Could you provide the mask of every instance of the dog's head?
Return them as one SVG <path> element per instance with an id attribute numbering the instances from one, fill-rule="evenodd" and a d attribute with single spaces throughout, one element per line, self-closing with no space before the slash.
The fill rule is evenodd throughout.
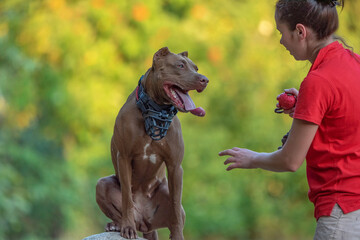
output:
<path id="1" fill-rule="evenodd" d="M 200 116 L 204 116 L 205 112 L 201 107 L 197 108 L 187 92 L 194 90 L 201 92 L 205 89 L 209 81 L 207 77 L 198 73 L 198 68 L 188 57 L 188 53 L 184 52 L 177 54 L 170 52 L 168 48 L 164 47 L 159 50 L 154 54 L 153 63 L 151 70 L 154 76 L 152 84 L 146 83 L 146 89 L 153 88 L 155 84 L 157 86 L 153 90 L 154 100 L 160 104 L 171 104 L 177 108 L 180 112 L 190 112 L 195 115 Z"/>

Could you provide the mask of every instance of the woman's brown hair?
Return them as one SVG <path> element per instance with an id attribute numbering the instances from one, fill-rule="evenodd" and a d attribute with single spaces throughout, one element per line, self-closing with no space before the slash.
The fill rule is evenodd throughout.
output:
<path id="1" fill-rule="evenodd" d="M 287 23 L 290 30 L 295 30 L 296 24 L 300 23 L 310 28 L 316 32 L 318 40 L 321 40 L 332 35 L 338 28 L 339 24 L 338 15 L 337 11 L 336 6 L 340 6 L 343 8 L 344 4 L 344 0 L 278 0 L 276 7 L 276 13 L 279 20 L 283 22 Z"/>
<path id="2" fill-rule="evenodd" d="M 340 6 L 342 10 L 344 7 L 344 0 L 278 0 L 276 7 L 276 17 L 282 22 L 286 23 L 291 31 L 295 30 L 297 24 L 300 23 L 310 28 L 316 32 L 318 41 L 331 36 L 336 40 L 341 41 L 346 48 L 350 49 L 353 57 L 360 63 L 360 58 L 354 54 L 352 46 L 351 48 L 342 37 L 334 35 L 339 26 L 339 22 L 338 15 L 336 7 Z"/>

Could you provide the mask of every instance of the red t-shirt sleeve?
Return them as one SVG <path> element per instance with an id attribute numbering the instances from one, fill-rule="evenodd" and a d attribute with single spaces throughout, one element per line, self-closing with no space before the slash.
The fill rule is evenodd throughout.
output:
<path id="1" fill-rule="evenodd" d="M 309 75 L 305 78 L 301 84 L 294 114 L 294 118 L 303 120 L 311 122 L 320 125 L 325 114 L 328 110 L 331 105 L 332 100 L 331 99 L 333 95 L 330 93 L 332 92 L 331 85 L 328 81 L 320 77 L 315 74 L 309 73 Z"/>

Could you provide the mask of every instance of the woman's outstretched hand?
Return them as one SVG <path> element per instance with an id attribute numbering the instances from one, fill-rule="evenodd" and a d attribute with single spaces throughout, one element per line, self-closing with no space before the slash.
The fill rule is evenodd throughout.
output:
<path id="1" fill-rule="evenodd" d="M 227 167 L 227 171 L 237 168 L 246 168 L 244 169 L 254 168 L 254 163 L 253 161 L 257 153 L 253 151 L 246 149 L 234 147 L 235 148 L 225 150 L 220 152 L 218 156 L 230 156 L 225 160 L 224 165 L 231 164 Z"/>

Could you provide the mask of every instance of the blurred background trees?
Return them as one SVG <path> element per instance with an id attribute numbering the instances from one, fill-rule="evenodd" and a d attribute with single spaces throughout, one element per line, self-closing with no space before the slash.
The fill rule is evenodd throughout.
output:
<path id="1" fill-rule="evenodd" d="M 297 173 L 272 173 L 259 170 L 238 170 L 227 173 L 223 164 L 224 159 L 217 156 L 218 151 L 236 146 L 249 148 L 258 151 L 274 151 L 281 144 L 280 140 L 291 126 L 290 117 L 274 114 L 276 97 L 285 88 L 298 87 L 310 67 L 309 63 L 295 61 L 279 43 L 280 38 L 273 19 L 275 1 L 261 0 L 257 1 L 241 0 L 220 1 L 160 0 L 136 1 L 94 0 L 1 0 L 0 6 L 0 239 L 79 239 L 102 231 L 107 220 L 95 204 L 95 187 L 97 179 L 113 173 L 109 148 L 115 117 L 128 95 L 135 87 L 139 78 L 151 65 L 153 54 L 161 47 L 168 46 L 173 53 L 188 51 L 190 57 L 210 80 L 208 88 L 202 94 L 190 93 L 197 106 L 202 106 L 207 112 L 206 118 L 198 118 L 190 114 L 180 114 L 185 143 L 183 204 L 187 214 L 187 218 L 184 232 L 186 239 L 312 239 L 315 223 L 312 204 L 307 199 L 307 186 L 304 165 Z M 338 33 L 358 52 L 360 47 L 358 16 L 360 9 L 360 1 L 349 1 L 340 15 L 341 26 Z M 168 230 L 160 230 L 161 239 L 168 239 Z"/>

